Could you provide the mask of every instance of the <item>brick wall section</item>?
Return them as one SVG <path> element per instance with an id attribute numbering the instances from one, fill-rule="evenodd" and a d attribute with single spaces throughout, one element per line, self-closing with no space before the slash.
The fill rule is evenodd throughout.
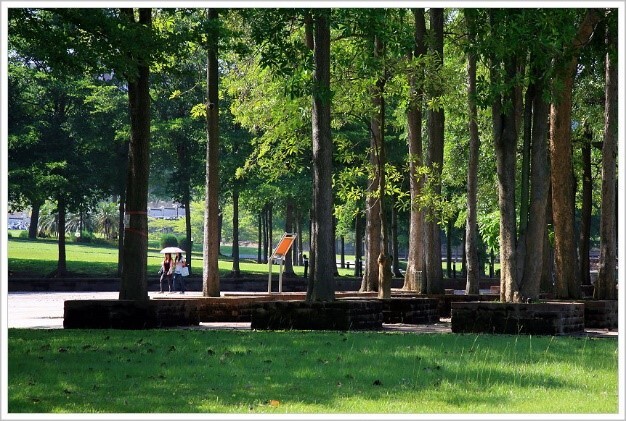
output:
<path id="1" fill-rule="evenodd" d="M 359 300 L 338 300 L 330 302 L 279 301 L 262 303 L 252 312 L 251 328 L 262 330 L 288 330 L 292 329 L 305 330 L 377 330 L 382 329 L 383 317 L 382 313 L 383 305 L 381 301 L 377 300 L 357 299 Z"/>
<path id="2" fill-rule="evenodd" d="M 618 326 L 618 300 L 585 300 L 583 302 L 585 306 L 585 328 L 595 328 L 616 329 Z"/>
<path id="3" fill-rule="evenodd" d="M 145 301 L 123 300 L 65 300 L 64 305 L 64 328 L 107 329 L 146 329 L 177 326 L 191 326 L 199 324 L 195 305 L 185 300 L 177 300 L 161 301 L 153 300 Z"/>
<path id="4" fill-rule="evenodd" d="M 526 304 L 522 303 L 478 302 L 453 302 L 451 308 L 451 320 L 452 333 L 462 333 L 531 334 L 544 335 L 560 335 L 584 332 L 584 303 L 551 302 Z"/>
<path id="5" fill-rule="evenodd" d="M 407 297 L 399 298 L 382 299 L 383 309 L 383 323 L 390 323 L 419 324 L 426 324 L 439 322 L 439 315 L 438 308 L 439 300 L 432 298 L 415 298 Z"/>

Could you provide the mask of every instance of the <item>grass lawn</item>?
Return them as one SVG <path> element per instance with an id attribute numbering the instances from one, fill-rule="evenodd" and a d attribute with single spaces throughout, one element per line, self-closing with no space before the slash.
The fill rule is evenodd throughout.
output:
<path id="1" fill-rule="evenodd" d="M 56 240 L 43 239 L 31 240 L 8 238 L 8 267 L 10 271 L 25 276 L 43 277 L 52 272 L 57 267 L 58 255 L 58 245 Z M 70 273 L 76 276 L 95 277 L 115 277 L 117 273 L 118 252 L 117 247 L 108 245 L 83 244 L 68 242 L 66 246 L 67 266 Z M 148 249 L 148 274 L 156 276 L 163 257 L 159 252 L 160 248 L 156 242 L 152 242 Z M 255 261 L 248 259 L 240 259 L 240 270 L 245 275 L 268 275 L 268 265 L 255 263 Z M 232 258 L 224 256 L 219 259 L 220 276 L 224 276 L 232 271 Z M 201 268 L 202 262 L 202 252 L 195 247 L 192 256 L 192 263 Z M 252 254 L 256 255 L 256 249 L 248 248 L 241 248 L 240 253 L 248 255 Z M 353 276 L 353 270 L 339 269 L 339 275 L 344 276 Z M 303 267 L 296 266 L 293 271 L 299 275 L 303 274 Z M 231 248 L 222 246 L 222 253 L 231 253 Z"/>
<path id="2" fill-rule="evenodd" d="M 37 330 L 9 329 L 8 334 L 8 413 L 178 413 L 291 414 L 314 413 L 338 414 L 355 413 L 403 414 L 540 413 L 605 414 L 618 413 L 618 343 L 615 339 L 533 336 L 428 334 L 367 332 L 353 332 L 166 330 L 133 331 L 111 330 Z"/>

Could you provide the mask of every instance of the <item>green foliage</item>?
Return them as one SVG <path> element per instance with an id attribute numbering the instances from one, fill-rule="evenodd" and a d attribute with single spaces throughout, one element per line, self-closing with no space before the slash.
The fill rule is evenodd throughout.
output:
<path id="1" fill-rule="evenodd" d="M 177 237 L 175 235 L 171 234 L 165 234 L 161 236 L 161 238 L 160 242 L 161 248 L 170 247 L 175 247 L 179 246 Z"/>

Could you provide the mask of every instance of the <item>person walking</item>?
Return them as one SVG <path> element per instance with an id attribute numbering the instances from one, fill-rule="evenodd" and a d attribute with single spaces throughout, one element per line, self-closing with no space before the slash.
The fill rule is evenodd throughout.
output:
<path id="1" fill-rule="evenodd" d="M 161 267 L 159 271 L 160 277 L 160 289 L 159 293 L 162 294 L 164 291 L 164 281 L 167 281 L 168 285 L 168 292 L 172 292 L 173 265 L 172 258 L 170 253 L 165 253 L 163 261 Z"/>
<path id="2" fill-rule="evenodd" d="M 177 286 L 180 290 L 180 294 L 185 294 L 185 276 L 182 275 L 183 267 L 186 267 L 186 260 L 179 251 L 176 256 L 174 263 L 174 287 L 176 290 Z"/>

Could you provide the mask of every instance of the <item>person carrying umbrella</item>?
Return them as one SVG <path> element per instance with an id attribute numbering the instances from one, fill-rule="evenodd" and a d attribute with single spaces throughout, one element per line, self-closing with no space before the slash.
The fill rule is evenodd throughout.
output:
<path id="1" fill-rule="evenodd" d="M 183 276 L 183 267 L 186 267 L 186 260 L 180 251 L 176 256 L 174 263 L 174 289 L 178 286 L 180 290 L 180 294 L 185 294 L 185 276 Z"/>
<path id="2" fill-rule="evenodd" d="M 165 253 L 163 261 L 161 267 L 159 271 L 160 277 L 160 289 L 159 293 L 161 294 L 163 293 L 164 281 L 167 280 L 168 286 L 168 292 L 172 292 L 173 268 L 173 264 L 172 260 L 171 253 Z"/>

